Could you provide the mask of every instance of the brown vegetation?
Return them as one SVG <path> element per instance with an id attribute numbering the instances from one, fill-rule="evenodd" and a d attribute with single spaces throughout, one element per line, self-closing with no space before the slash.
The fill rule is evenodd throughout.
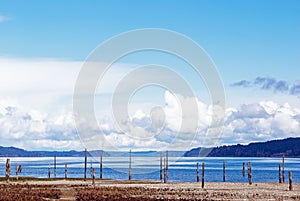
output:
<path id="1" fill-rule="evenodd" d="M 229 192 L 212 191 L 208 191 L 197 188 L 185 188 L 181 189 L 177 188 L 176 189 L 168 187 L 160 188 L 133 187 L 111 187 L 91 188 L 84 188 L 76 190 L 76 201 L 94 201 L 98 200 L 105 201 L 120 201 L 124 200 L 131 201 L 145 201 L 166 200 L 170 201 L 181 200 L 201 201 L 212 200 L 276 200 L 300 200 L 300 196 L 294 196 L 290 197 L 280 196 L 268 193 L 259 193 L 255 192 L 251 193 L 236 192 L 227 191 Z"/>
<path id="2" fill-rule="evenodd" d="M 119 201 L 123 200 L 132 201 L 142 201 L 167 200 L 171 201 L 180 200 L 220 200 L 273 200 L 278 201 L 289 200 L 291 201 L 300 200 L 300 185 L 296 183 L 293 187 L 293 191 L 289 191 L 287 183 L 277 184 L 279 183 L 255 183 L 251 185 L 247 183 L 212 183 L 206 182 L 204 190 L 201 186 L 201 183 L 170 183 L 166 184 L 152 181 L 133 181 L 97 180 L 93 186 L 91 179 L 85 182 L 82 180 L 39 180 L 11 182 L 0 182 L 0 201 L 40 201 L 45 200 L 84 201 Z"/>
<path id="3" fill-rule="evenodd" d="M 0 185 L 0 201 L 42 201 L 50 199 L 48 198 L 55 199 L 59 199 L 61 194 L 61 191 L 54 186 L 40 185 L 17 184 L 16 184 L 4 184 Z"/>

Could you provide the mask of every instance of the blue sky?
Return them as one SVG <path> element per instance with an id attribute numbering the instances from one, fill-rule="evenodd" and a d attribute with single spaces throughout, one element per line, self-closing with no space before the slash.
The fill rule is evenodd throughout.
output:
<path id="1" fill-rule="evenodd" d="M 299 124 L 298 112 L 299 104 L 299 92 L 291 93 L 291 89 L 298 89 L 299 84 L 300 48 L 300 2 L 296 0 L 234 1 L 217 0 L 209 1 L 73 1 L 8 1 L 0 0 L 0 39 L 1 101 L 2 107 L 12 106 L 18 108 L 13 119 L 3 121 L 12 124 L 19 118 L 33 110 L 40 114 L 35 118 L 42 122 L 50 122 L 51 126 L 43 125 L 33 133 L 46 132 L 46 137 L 41 139 L 33 138 L 28 145 L 15 143 L 17 137 L 26 137 L 26 130 L 14 132 L 2 123 L 2 130 L 8 133 L 13 133 L 11 138 L 0 137 L 1 145 L 14 145 L 30 149 L 52 148 L 40 145 L 56 138 L 55 132 L 66 135 L 65 141 L 58 138 L 55 148 L 68 149 L 72 146 L 81 149 L 80 143 L 68 143 L 68 133 L 72 133 L 71 139 L 75 142 L 74 129 L 67 130 L 63 125 L 72 123 L 68 116 L 72 111 L 72 94 L 75 80 L 82 62 L 90 53 L 95 48 L 104 41 L 116 35 L 133 29 L 152 28 L 158 28 L 169 29 L 183 34 L 197 42 L 211 57 L 215 63 L 224 83 L 227 107 L 237 109 L 234 117 L 241 120 L 242 105 L 256 104 L 259 108 L 261 102 L 271 101 L 278 104 L 277 108 L 285 108 L 287 102 L 290 107 L 289 117 Z M 245 143 L 281 137 L 278 131 L 269 134 L 261 128 L 257 133 L 253 132 L 253 124 L 246 121 L 238 123 L 231 122 L 230 126 L 248 124 L 237 135 L 250 137 L 238 137 L 239 141 L 231 140 L 232 136 L 225 134 L 221 144 Z M 154 54 L 147 54 L 125 59 L 121 62 L 132 64 L 141 64 L 146 63 L 153 59 L 162 63 L 167 60 L 173 65 L 178 67 L 182 63 Z M 178 73 L 185 74 L 193 87 L 203 89 L 203 82 L 194 80 L 193 75 L 180 68 Z M 288 89 L 279 91 L 275 88 L 280 81 L 287 83 Z M 164 91 L 158 90 L 160 102 L 164 100 Z M 205 95 L 200 95 L 199 99 L 209 104 Z M 248 81 L 249 85 L 236 85 L 241 81 Z M 263 83 L 256 83 L 258 77 L 265 78 Z M 52 127 L 49 132 L 41 129 L 48 126 Z M 3 119 L 8 112 L 4 108 L 2 113 Z M 294 125 L 296 130 L 290 131 L 294 137 L 298 127 Z M 138 97 L 139 103 L 144 103 L 145 99 Z M 32 122 L 25 122 L 28 127 L 32 126 Z M 284 133 L 282 137 L 288 137 L 289 133 Z M 106 95 L 99 92 L 101 97 Z M 260 110 L 254 107 L 254 111 Z M 262 120 L 258 118 L 252 121 Z"/>

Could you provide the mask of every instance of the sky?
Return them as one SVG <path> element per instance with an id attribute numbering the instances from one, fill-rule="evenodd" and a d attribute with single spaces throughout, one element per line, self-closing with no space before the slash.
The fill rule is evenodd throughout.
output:
<path id="1" fill-rule="evenodd" d="M 291 137 L 300 137 L 300 80 L 299 76 L 300 58 L 300 2 L 296 0 L 247 0 L 243 1 L 231 0 L 148 1 L 98 1 L 94 0 L 86 1 L 8 1 L 0 0 L 0 146 L 14 146 L 30 150 L 80 150 L 87 146 L 84 142 L 84 134 L 77 133 L 73 110 L 73 96 L 76 80 L 85 60 L 100 45 L 112 37 L 131 30 L 150 28 L 166 29 L 179 33 L 191 39 L 201 46 L 213 61 L 222 80 L 226 99 L 226 105 L 223 130 L 217 141 L 217 145 L 242 144 Z M 140 53 L 130 54 L 116 62 L 98 86 L 95 95 L 95 112 L 99 126 L 106 140 L 117 150 L 157 150 L 167 148 L 181 150 L 202 146 L 205 140 L 208 145 L 216 145 L 209 143 L 213 136 L 208 136 L 208 131 L 212 126 L 212 101 L 206 85 L 202 78 L 195 75 L 187 64 L 171 55 L 155 51 L 145 51 Z M 111 100 L 117 85 L 124 76 L 144 65 L 153 63 L 167 66 L 181 76 L 192 88 L 200 114 L 193 114 L 193 110 L 189 108 L 192 99 L 158 86 L 142 87 L 131 96 L 129 107 L 130 124 L 125 130 L 119 129 L 111 116 Z M 188 124 L 179 128 L 182 121 L 193 121 L 192 117 L 198 117 L 197 134 L 190 130 Z M 153 126 L 160 126 L 164 118 L 164 131 L 155 135 L 150 132 Z M 187 107 L 190 115 L 183 118 L 181 108 Z M 168 80 L 171 76 L 161 74 L 159 79 Z M 158 105 L 162 110 L 150 110 Z"/>

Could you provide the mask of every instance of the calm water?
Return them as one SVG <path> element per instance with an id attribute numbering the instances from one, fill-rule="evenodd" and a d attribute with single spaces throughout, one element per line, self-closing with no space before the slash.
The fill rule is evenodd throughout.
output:
<path id="1" fill-rule="evenodd" d="M 199 162 L 200 174 L 201 177 L 201 163 L 205 161 L 205 180 L 211 182 L 221 182 L 223 178 L 223 160 L 226 160 L 226 171 L 227 181 L 232 182 L 247 182 L 247 162 L 252 162 L 253 182 L 278 182 L 278 164 L 282 162 L 280 158 L 195 158 L 187 157 L 189 158 L 181 158 L 175 162 L 176 158 L 169 158 L 169 181 L 175 181 L 192 182 L 196 181 L 196 163 Z M 43 178 L 47 178 L 48 166 L 50 163 L 51 169 L 51 177 L 53 177 L 53 158 L 45 157 L 30 158 L 22 157 L 18 157 L 14 158 L 11 158 L 12 172 L 14 172 L 16 163 L 23 166 L 23 170 L 20 176 L 30 176 Z M 133 157 L 132 179 L 140 179 L 159 180 L 159 158 L 145 157 Z M 128 158 L 120 157 L 103 157 L 103 178 L 127 180 L 128 176 Z M 64 177 L 64 170 L 65 164 L 68 164 L 68 177 L 75 178 L 83 177 L 84 167 L 84 158 L 80 157 L 57 157 L 57 177 Z M 288 172 L 293 171 L 293 183 L 300 183 L 300 159 L 290 158 L 285 158 L 285 177 L 288 182 Z M 0 175 L 5 177 L 5 166 L 6 158 L 0 157 Z M 96 177 L 99 177 L 99 161 L 94 160 L 93 166 L 96 170 Z M 242 178 L 242 163 L 246 162 L 246 176 Z M 89 159 L 87 176 L 90 177 L 90 159 Z"/>

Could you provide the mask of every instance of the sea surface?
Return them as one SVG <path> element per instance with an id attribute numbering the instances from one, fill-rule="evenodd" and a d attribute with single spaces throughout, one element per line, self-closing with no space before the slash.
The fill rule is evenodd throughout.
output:
<path id="1" fill-rule="evenodd" d="M 282 158 L 211 158 L 207 157 L 205 158 L 185 157 L 177 158 L 169 157 L 168 181 L 177 182 L 196 182 L 196 163 L 199 162 L 199 172 L 201 181 L 201 173 L 202 163 L 205 162 L 205 181 L 210 182 L 223 182 L 223 161 L 226 161 L 226 181 L 231 182 L 248 182 L 247 171 L 247 163 L 252 161 L 252 168 L 253 182 L 278 182 L 278 165 L 282 163 Z M 11 176 L 15 175 L 16 164 L 22 165 L 22 173 L 18 174 L 21 176 L 29 176 L 41 178 L 47 178 L 49 164 L 51 171 L 51 177 L 54 177 L 53 173 L 54 161 L 53 157 L 10 157 L 11 163 Z M 132 179 L 137 180 L 159 180 L 160 158 L 148 157 L 132 157 Z M 128 175 L 129 159 L 125 157 L 103 157 L 103 178 L 109 179 L 128 180 Z M 67 172 L 69 178 L 83 178 L 84 174 L 84 157 L 57 157 L 57 171 L 56 178 L 64 178 L 65 172 L 65 163 L 68 167 Z M 300 158 L 285 158 L 285 182 L 288 182 L 288 172 L 292 171 L 294 183 L 300 183 Z M 96 171 L 96 178 L 99 178 L 100 171 L 99 159 L 88 158 L 87 178 L 91 178 L 90 169 L 91 165 Z M 0 176 L 5 176 L 5 168 L 6 158 L 0 156 Z M 242 163 L 245 162 L 245 177 L 242 176 Z"/>

